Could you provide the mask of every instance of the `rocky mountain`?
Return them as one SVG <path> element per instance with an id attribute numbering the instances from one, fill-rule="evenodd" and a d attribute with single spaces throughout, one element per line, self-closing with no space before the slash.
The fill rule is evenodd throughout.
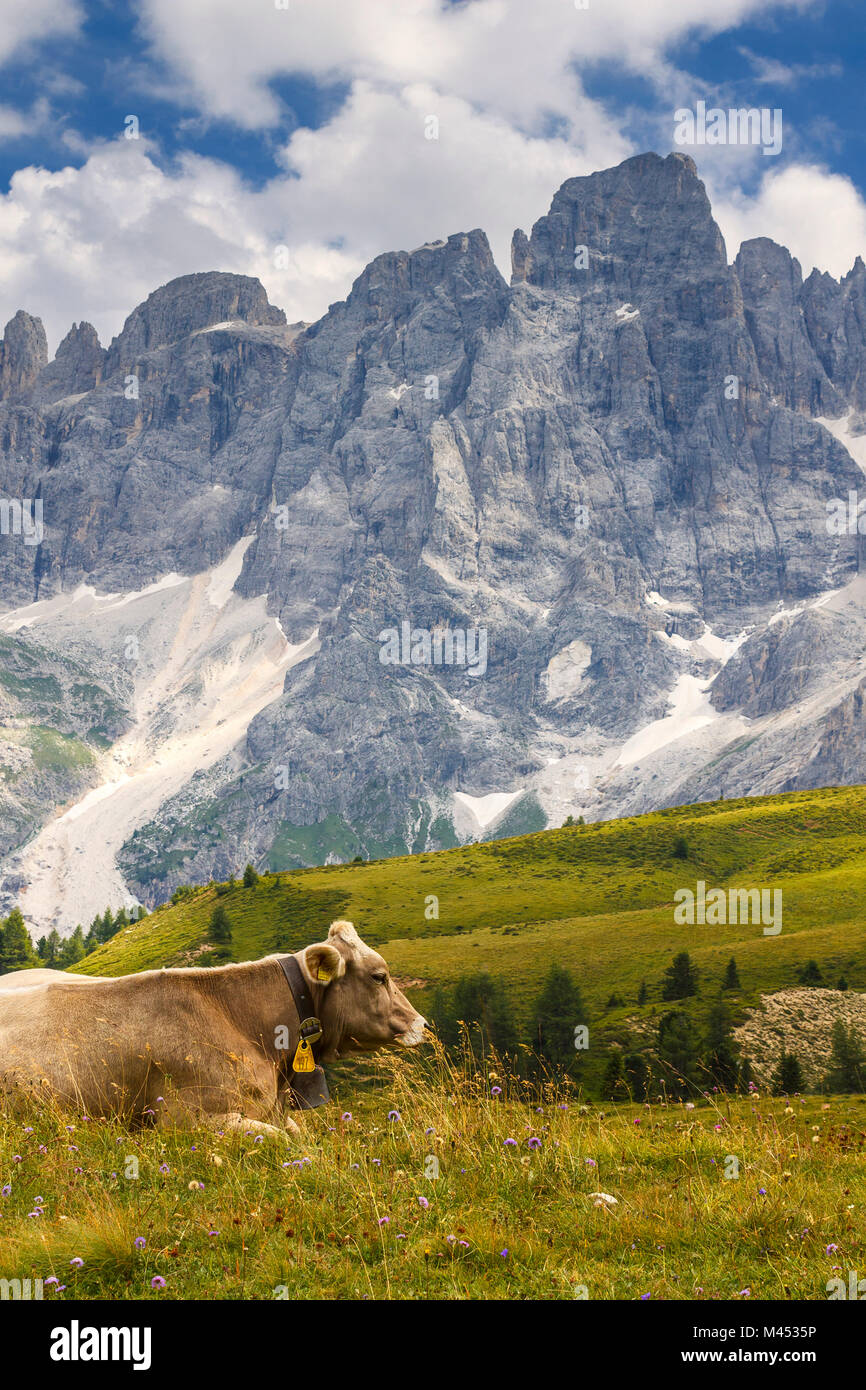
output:
<path id="1" fill-rule="evenodd" d="M 559 823 L 569 814 L 594 819 L 687 801 L 866 780 L 863 713 L 866 665 L 858 508 L 866 466 L 866 268 L 859 259 L 843 281 L 801 268 L 785 249 L 762 237 L 744 244 L 732 265 L 691 158 L 649 154 L 563 185 L 530 234 L 514 233 L 511 284 L 502 278 L 480 229 L 377 258 L 317 324 L 288 326 L 256 280 L 216 272 L 184 277 L 151 294 L 105 351 L 88 323 L 74 326 L 49 364 L 40 322 L 19 311 L 7 328 L 0 355 L 0 594 L 0 745 L 5 751 L 0 823 L 4 902 L 18 901 L 34 926 L 68 930 L 111 900 L 162 901 L 178 883 L 225 876 L 248 860 L 277 867 L 425 849 Z"/>

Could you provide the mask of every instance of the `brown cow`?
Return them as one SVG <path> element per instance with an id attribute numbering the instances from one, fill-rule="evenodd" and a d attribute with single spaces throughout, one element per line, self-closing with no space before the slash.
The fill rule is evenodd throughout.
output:
<path id="1" fill-rule="evenodd" d="M 27 988 L 27 971 L 15 974 L 13 987 L 0 990 L 0 1089 L 8 1099 L 41 1093 L 41 1088 L 92 1117 L 121 1116 L 131 1123 L 189 1124 L 203 1121 L 223 1130 L 301 1131 L 285 1112 L 293 1104 L 290 1080 L 300 1021 L 278 955 L 257 961 L 214 968 L 167 969 L 114 978 L 65 977 L 62 973 L 34 971 L 33 987 Z M 296 953 L 323 1030 L 315 1051 L 322 1062 L 395 1044 L 412 1047 L 423 1041 L 425 1021 L 393 983 L 384 959 L 364 944 L 350 922 L 335 921 L 326 940 Z"/>

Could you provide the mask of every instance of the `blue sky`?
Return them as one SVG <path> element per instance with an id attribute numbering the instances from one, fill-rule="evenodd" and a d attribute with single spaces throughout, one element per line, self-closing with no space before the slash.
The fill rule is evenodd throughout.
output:
<path id="1" fill-rule="evenodd" d="M 673 149 L 674 110 L 696 104 L 781 108 L 784 133 L 782 152 L 774 159 L 753 148 L 692 148 L 733 258 L 742 237 L 764 234 L 785 242 L 804 263 L 842 274 L 866 247 L 866 140 L 862 116 L 866 39 L 861 0 L 591 0 L 585 10 L 568 0 L 286 0 L 142 0 L 134 7 L 105 0 L 32 0 L 0 21 L 0 324 L 21 306 L 44 317 L 52 347 L 73 320 L 88 318 L 106 342 L 141 298 L 173 275 L 217 267 L 258 275 L 291 318 L 315 318 L 341 296 L 372 255 L 476 226 L 484 226 L 504 274 L 511 231 L 543 214 L 562 179 L 610 165 L 642 149 Z M 134 114 L 140 138 L 125 139 L 124 122 Z M 424 138 L 429 116 L 439 121 L 438 140 Z"/>

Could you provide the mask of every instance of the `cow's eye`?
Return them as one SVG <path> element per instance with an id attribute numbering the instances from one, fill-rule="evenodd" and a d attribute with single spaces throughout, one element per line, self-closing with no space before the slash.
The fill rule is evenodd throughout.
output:
<path id="1" fill-rule="evenodd" d="M 388 979 L 387 973 L 383 971 L 375 973 L 372 978 L 379 983 L 386 984 Z"/>

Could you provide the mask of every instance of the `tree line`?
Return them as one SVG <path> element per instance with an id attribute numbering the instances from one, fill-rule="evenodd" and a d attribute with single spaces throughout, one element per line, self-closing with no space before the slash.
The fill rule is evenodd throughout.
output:
<path id="1" fill-rule="evenodd" d="M 526 1023 L 521 1026 L 504 982 L 484 972 L 462 975 L 451 988 L 438 987 L 430 998 L 429 1017 L 445 1050 L 457 1057 L 466 1047 L 478 1061 L 491 1052 L 508 1059 L 516 1074 L 535 1080 L 557 1073 L 600 1093 L 602 1099 L 643 1101 L 660 1094 L 684 1101 L 709 1091 L 749 1094 L 755 1089 L 753 1060 L 741 1054 L 733 1034 L 733 1017 L 724 992 L 741 987 L 736 962 L 732 957 L 726 969 L 718 996 L 711 1004 L 703 1027 L 683 1008 L 671 1007 L 648 1029 L 633 1032 L 625 1045 L 611 1044 L 604 1050 L 602 1072 L 590 1039 L 594 1030 L 579 987 L 568 970 L 554 963 L 532 1003 Z M 831 1063 L 819 1089 L 845 1093 L 866 1091 L 866 1057 L 857 1029 L 838 1020 L 833 1028 Z M 674 1005 L 699 993 L 698 972 L 686 951 L 678 954 L 662 978 L 662 1000 Z M 795 1053 L 784 1050 L 772 1076 L 771 1090 L 780 1096 L 805 1090 L 802 1064 Z M 648 987 L 643 981 L 634 1002 L 647 1003 Z M 622 1006 L 626 1001 L 612 994 L 606 1008 Z"/>
<path id="2" fill-rule="evenodd" d="M 109 940 L 125 927 L 147 915 L 146 908 L 140 906 L 130 912 L 122 907 L 115 913 L 109 908 L 94 917 L 86 933 L 79 923 L 72 935 L 64 940 L 55 929 L 40 938 L 34 948 L 20 909 L 16 908 L 4 919 L 0 920 L 0 975 L 31 968 L 48 968 L 62 970 L 76 965 L 99 946 Z"/>

